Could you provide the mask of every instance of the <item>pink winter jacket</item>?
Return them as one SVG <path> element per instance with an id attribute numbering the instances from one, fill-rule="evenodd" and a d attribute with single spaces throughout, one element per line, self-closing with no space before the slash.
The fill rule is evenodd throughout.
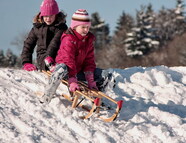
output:
<path id="1" fill-rule="evenodd" d="M 94 48 L 93 43 L 95 39 L 95 36 L 91 33 L 90 32 L 85 36 L 84 37 L 80 35 L 80 34 L 70 28 L 61 36 L 61 43 L 60 48 L 58 51 L 56 59 L 56 63 L 63 63 L 67 65 L 68 67 L 69 77 L 76 76 L 76 74 L 80 72 L 81 71 L 85 72 L 88 71 L 94 72 L 95 68 L 96 68 L 94 52 Z"/>

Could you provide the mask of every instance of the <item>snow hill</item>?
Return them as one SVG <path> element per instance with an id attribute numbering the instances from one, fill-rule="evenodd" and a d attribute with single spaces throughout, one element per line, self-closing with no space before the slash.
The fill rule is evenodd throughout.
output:
<path id="1" fill-rule="evenodd" d="M 88 120 L 83 120 L 78 117 L 83 114 L 83 110 L 79 108 L 71 109 L 71 104 L 61 96 L 57 96 L 47 105 L 43 105 L 38 102 L 38 98 L 35 94 L 35 92 L 43 90 L 45 85 L 47 82 L 47 77 L 43 73 L 37 72 L 29 72 L 20 70 L 0 68 L 0 142 L 3 143 L 185 143 L 186 141 L 186 67 L 174 67 L 158 66 L 149 68 L 141 67 L 135 67 L 124 69 L 108 69 L 113 72 L 116 80 L 116 86 L 113 90 L 109 88 L 105 93 L 111 97 L 118 100 L 123 98 L 124 102 L 123 107 L 118 118 L 114 121 L 110 123 L 103 122 L 102 120 L 92 117 Z M 60 90 L 68 90 L 64 87 L 60 86 Z"/>

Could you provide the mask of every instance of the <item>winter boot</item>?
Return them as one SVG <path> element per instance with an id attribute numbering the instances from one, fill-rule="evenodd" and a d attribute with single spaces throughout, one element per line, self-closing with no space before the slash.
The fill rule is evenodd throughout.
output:
<path id="1" fill-rule="evenodd" d="M 115 86 L 116 82 L 114 77 L 113 74 L 105 70 L 102 72 L 102 79 L 98 81 L 97 80 L 97 85 L 100 91 L 105 91 L 109 89 L 113 89 Z"/>
<path id="2" fill-rule="evenodd" d="M 68 69 L 67 71 L 67 66 L 64 64 L 57 64 L 55 70 L 52 74 L 49 80 L 48 84 L 45 89 L 44 94 L 40 99 L 40 103 L 49 103 L 54 95 L 55 95 L 55 93 L 60 83 L 63 78 L 67 77 Z"/>

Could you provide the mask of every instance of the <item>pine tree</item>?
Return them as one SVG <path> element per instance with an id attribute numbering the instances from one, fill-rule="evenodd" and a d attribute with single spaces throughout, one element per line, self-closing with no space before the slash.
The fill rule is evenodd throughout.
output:
<path id="1" fill-rule="evenodd" d="M 95 49 L 98 50 L 99 50 L 105 47 L 105 45 L 109 43 L 110 39 L 109 34 L 110 30 L 109 32 L 109 28 L 108 24 L 105 24 L 105 21 L 101 19 L 98 13 L 96 12 L 92 14 L 91 17 L 91 22 L 92 24 L 90 30 L 96 37 L 95 45 Z"/>
<path id="2" fill-rule="evenodd" d="M 160 43 L 161 45 L 165 45 L 166 42 L 171 39 L 174 32 L 173 27 L 174 25 L 172 23 L 172 19 L 174 16 L 173 17 L 173 12 L 172 10 L 168 10 L 163 7 L 162 8 L 159 12 L 156 18 L 156 26 L 158 29 L 157 33 L 158 33 L 160 39 Z"/>
<path id="3" fill-rule="evenodd" d="M 118 20 L 117 24 L 116 29 L 113 36 L 113 44 L 117 47 L 124 47 L 124 41 L 127 37 L 127 32 L 128 34 L 129 30 L 130 32 L 134 24 L 134 20 L 131 15 L 124 13 L 126 12 L 122 12 L 122 14 Z"/>
<path id="4" fill-rule="evenodd" d="M 176 7 L 175 9 L 166 9 L 163 7 L 159 12 L 159 13 L 156 18 L 156 27 L 158 27 L 158 32 L 157 32 L 160 38 L 160 41 L 161 45 L 165 45 L 168 41 L 172 40 L 176 35 L 180 35 L 186 32 L 186 23 L 184 13 L 184 9 L 185 5 L 183 4 L 183 0 L 177 0 Z"/>
<path id="5" fill-rule="evenodd" d="M 186 30 L 185 31 L 186 25 L 186 21 L 185 23 L 186 17 L 184 15 L 185 11 L 184 13 L 185 8 L 185 4 L 184 4 L 183 0 L 177 0 L 176 7 L 174 11 L 175 15 L 175 25 L 176 23 L 177 27 L 175 27 L 175 33 L 178 34 L 183 34 Z"/>
<path id="6" fill-rule="evenodd" d="M 6 60 L 5 62 L 5 66 L 8 67 L 14 67 L 16 63 L 17 56 L 13 54 L 12 50 L 8 49 L 6 53 L 5 61 Z"/>
<path id="7" fill-rule="evenodd" d="M 185 5 L 183 2 L 183 0 L 177 0 L 175 12 L 177 21 L 178 20 L 185 20 L 185 17 L 184 15 L 185 11 L 184 13 Z"/>
<path id="8" fill-rule="evenodd" d="M 0 50 L 0 67 L 3 67 L 4 65 L 4 57 L 5 59 L 4 55 L 4 51 L 2 50 Z"/>
<path id="9" fill-rule="evenodd" d="M 154 13 L 152 9 L 152 7 L 149 3 L 149 6 L 146 8 L 145 6 L 141 6 L 141 10 L 139 11 L 137 11 L 137 17 L 136 15 L 137 21 L 137 23 L 135 27 L 133 27 L 131 32 L 127 33 L 127 38 L 125 41 L 125 47 L 127 55 L 132 57 L 139 56 L 146 54 L 150 51 L 154 50 L 154 49 L 158 48 L 159 44 L 159 41 L 155 40 L 157 39 L 157 36 L 155 32 L 154 23 Z"/>

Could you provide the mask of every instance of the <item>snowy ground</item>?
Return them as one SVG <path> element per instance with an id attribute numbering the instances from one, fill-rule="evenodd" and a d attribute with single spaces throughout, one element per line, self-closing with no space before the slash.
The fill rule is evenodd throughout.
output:
<path id="1" fill-rule="evenodd" d="M 43 105 L 38 102 L 38 98 L 35 94 L 35 92 L 43 90 L 48 78 L 43 73 L 35 72 L 27 72 L 22 70 L 4 69 L 0 69 L 0 142 L 3 143 L 185 143 L 186 141 L 186 67 L 173 67 L 169 68 L 164 66 L 159 66 L 150 68 L 136 67 L 125 69 L 108 69 L 113 71 L 116 81 L 116 86 L 113 90 L 109 90 L 105 93 L 116 100 L 124 99 L 123 107 L 118 118 L 114 122 L 108 123 L 94 117 L 84 121 L 78 117 L 83 114 L 83 110 L 79 108 L 71 109 L 71 103 L 66 100 L 62 97 L 58 96 L 53 99 L 49 105 Z M 60 86 L 61 90 L 66 90 L 66 87 Z"/>

